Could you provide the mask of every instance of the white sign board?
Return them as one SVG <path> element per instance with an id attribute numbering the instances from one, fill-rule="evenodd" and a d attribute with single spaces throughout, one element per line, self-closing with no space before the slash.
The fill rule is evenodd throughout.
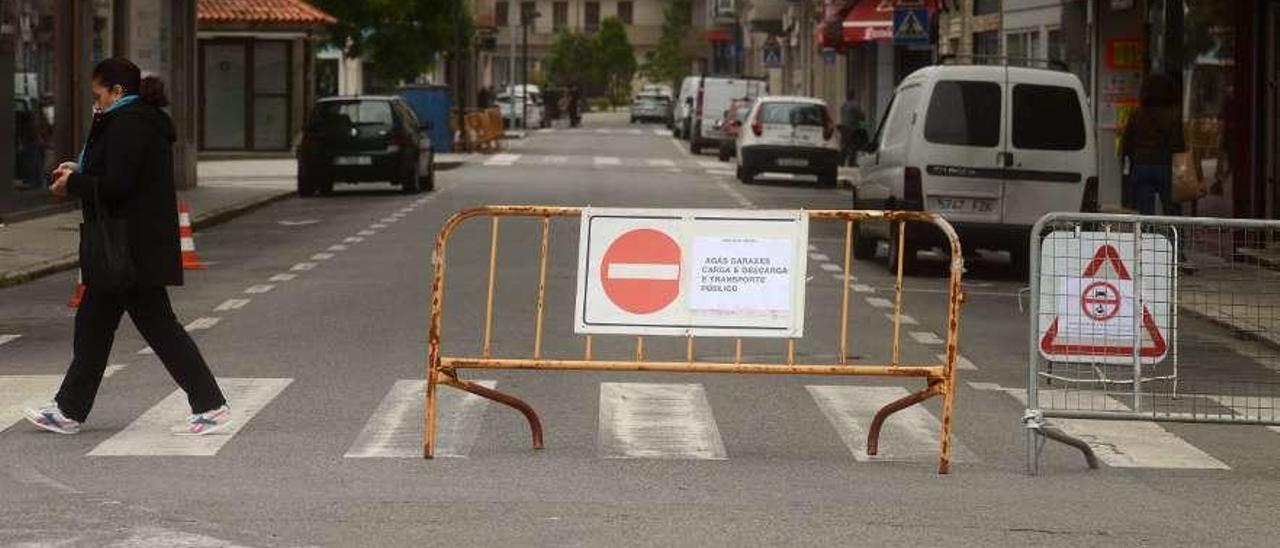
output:
<path id="1" fill-rule="evenodd" d="M 804 211 L 676 210 L 585 208 L 582 215 L 574 331 L 584 334 L 617 334 L 758 337 L 802 337 L 803 330 L 808 218 Z"/>
<path id="2" fill-rule="evenodd" d="M 1174 251 L 1168 236 L 1160 234 L 1142 234 L 1140 255 L 1135 252 L 1135 238 L 1131 232 L 1052 232 L 1042 241 L 1039 306 L 1039 345 L 1041 356 L 1052 361 L 1086 363 L 1133 364 L 1136 356 L 1144 364 L 1154 364 L 1165 360 L 1170 345 L 1171 317 L 1176 310 Z"/>

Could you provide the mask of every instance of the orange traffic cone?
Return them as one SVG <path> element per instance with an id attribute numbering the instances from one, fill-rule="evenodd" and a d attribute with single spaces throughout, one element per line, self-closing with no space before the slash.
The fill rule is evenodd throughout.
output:
<path id="1" fill-rule="evenodd" d="M 78 279 L 77 286 L 73 295 L 68 304 L 69 308 L 75 309 L 79 307 L 86 291 L 86 286 L 83 282 L 82 273 L 78 273 Z"/>
<path id="2" fill-rule="evenodd" d="M 180 244 L 182 263 L 184 270 L 197 270 L 206 268 L 205 264 L 201 262 L 196 253 L 195 246 L 190 218 L 189 207 L 185 201 L 181 201 L 178 205 Z"/>

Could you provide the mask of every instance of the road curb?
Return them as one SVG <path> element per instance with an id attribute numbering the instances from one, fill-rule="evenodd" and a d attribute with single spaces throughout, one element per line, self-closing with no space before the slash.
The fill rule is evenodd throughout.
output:
<path id="1" fill-rule="evenodd" d="M 294 191 L 281 191 L 200 214 L 193 215 L 192 223 L 194 229 L 201 229 L 223 223 L 257 209 L 293 196 Z M 71 253 L 14 271 L 0 273 L 0 288 L 16 286 L 50 275 L 76 268 L 78 264 L 78 253 Z"/>

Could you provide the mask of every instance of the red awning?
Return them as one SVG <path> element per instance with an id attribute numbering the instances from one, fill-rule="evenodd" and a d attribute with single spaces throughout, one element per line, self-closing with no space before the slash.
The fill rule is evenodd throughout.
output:
<path id="1" fill-rule="evenodd" d="M 710 42 L 733 42 L 733 34 L 731 30 L 720 28 L 711 28 L 704 31 L 704 39 Z"/>
<path id="2" fill-rule="evenodd" d="M 861 0 L 846 16 L 842 24 L 842 35 L 846 46 L 858 43 L 893 39 L 893 17 L 895 5 L 894 0 Z M 936 15 L 937 7 L 937 0 L 926 0 L 924 4 L 931 18 Z"/>

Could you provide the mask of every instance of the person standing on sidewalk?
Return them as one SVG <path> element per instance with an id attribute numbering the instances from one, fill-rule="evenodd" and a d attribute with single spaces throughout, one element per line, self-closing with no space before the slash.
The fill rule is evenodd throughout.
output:
<path id="1" fill-rule="evenodd" d="M 104 374 L 116 330 L 125 311 L 177 383 L 186 393 L 193 413 L 172 432 L 179 435 L 203 435 L 223 429 L 232 418 L 225 398 L 196 345 L 174 315 L 166 288 L 183 284 L 176 205 L 172 145 L 177 138 L 172 121 L 161 108 L 167 104 L 162 83 L 154 77 L 143 79 L 137 66 L 125 58 L 111 58 L 98 63 L 92 74 L 95 112 L 86 142 L 76 162 L 64 162 L 54 172 L 50 192 L 59 198 L 71 194 L 81 199 L 86 224 L 102 215 L 125 221 L 135 277 L 133 286 L 123 291 L 110 291 L 87 280 L 87 290 L 76 314 L 72 362 L 54 401 L 36 409 L 26 409 L 26 418 L 40 428 L 63 434 L 76 434 L 90 412 Z M 100 199 L 101 211 L 94 204 Z"/>
<path id="2" fill-rule="evenodd" d="M 1129 176 L 1130 203 L 1141 215 L 1154 215 L 1156 211 L 1155 199 L 1158 195 L 1164 215 L 1178 214 L 1173 202 L 1172 183 L 1172 160 L 1174 154 L 1186 151 L 1181 116 L 1178 108 L 1176 84 L 1168 75 L 1156 73 L 1147 76 L 1142 83 L 1140 94 L 1140 104 L 1131 114 L 1123 132 L 1122 145 L 1123 157 L 1128 160 Z"/>
<path id="3" fill-rule="evenodd" d="M 866 138 L 866 132 L 863 127 L 865 122 L 865 115 L 855 100 L 854 90 L 850 89 L 846 100 L 841 107 L 840 111 L 841 117 L 840 125 L 841 135 L 841 150 L 840 165 L 857 167 L 857 154 L 865 144 Z"/>

